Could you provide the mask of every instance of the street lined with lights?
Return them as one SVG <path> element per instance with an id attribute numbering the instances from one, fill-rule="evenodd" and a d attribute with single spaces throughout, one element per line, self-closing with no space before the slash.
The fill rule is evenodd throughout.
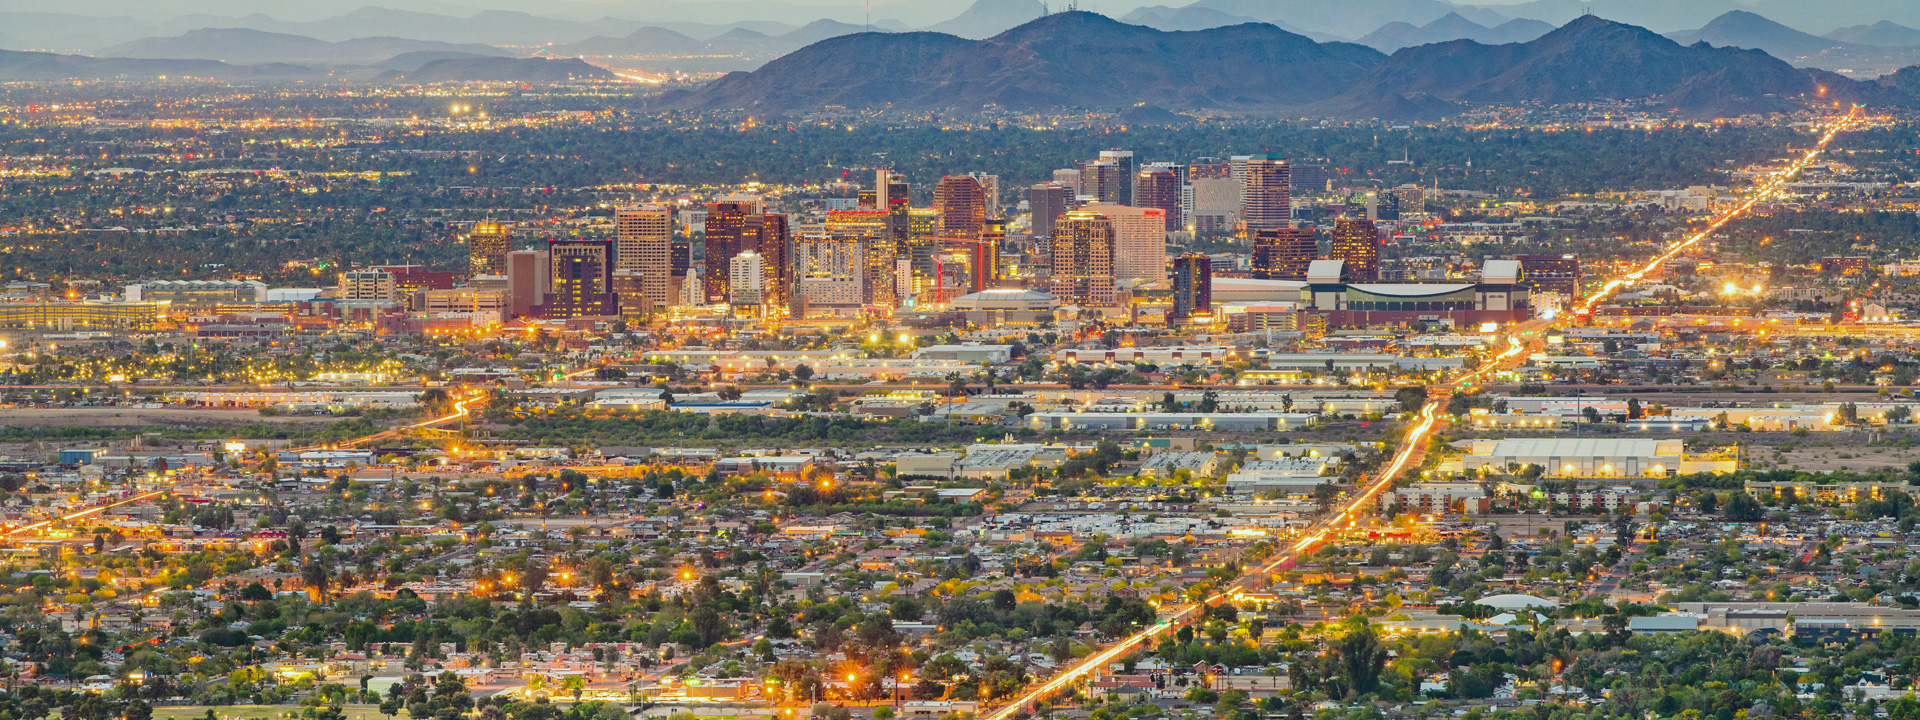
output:
<path id="1" fill-rule="evenodd" d="M 1206 608 L 1229 600 L 1236 595 L 1260 587 L 1272 573 L 1291 567 L 1301 556 L 1313 552 L 1343 528 L 1349 527 L 1375 498 L 1392 488 L 1395 480 L 1423 450 L 1433 429 L 1442 421 L 1445 405 L 1442 399 L 1432 399 L 1420 408 L 1389 462 L 1375 480 L 1334 513 L 1315 522 L 1303 535 L 1257 570 L 1246 573 L 1200 602 L 1174 608 L 1158 623 L 1121 640 L 1056 675 L 997 710 L 982 716 L 982 720 L 1005 720 L 1098 670 L 1145 642 L 1195 619 Z M 1790 180 L 1811 164 L 1838 134 L 1859 121 L 1861 109 L 1857 106 L 1826 129 L 1815 148 L 1759 186 L 1742 203 L 1715 218 L 1707 228 L 1674 245 L 1637 270 L 1605 283 L 1580 305 L 1579 315 L 1589 316 L 1594 306 L 1622 287 L 1633 284 L 1670 259 L 1700 243 L 1718 229 L 1778 192 Z M 1508 348 L 1469 371 L 1437 387 L 1456 392 L 1472 390 L 1484 377 L 1523 361 L 1529 346 L 1520 337 L 1540 338 L 1552 321 L 1536 319 L 1508 328 Z"/>

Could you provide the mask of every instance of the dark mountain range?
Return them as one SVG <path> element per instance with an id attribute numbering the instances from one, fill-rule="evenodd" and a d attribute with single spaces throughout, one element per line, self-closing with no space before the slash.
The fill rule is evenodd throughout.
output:
<path id="1" fill-rule="evenodd" d="M 1166 32 L 1123 24 L 1089 12 L 1049 15 L 982 42 L 937 33 L 858 34 L 825 41 L 766 64 L 760 71 L 732 73 L 673 102 L 683 109 L 746 109 L 762 112 L 806 111 L 825 106 L 968 109 L 991 105 L 1015 109 L 1067 107 L 1116 109 L 1145 104 L 1176 111 L 1202 109 L 1360 117 L 1419 117 L 1443 115 L 1469 104 L 1559 103 L 1660 97 L 1662 105 L 1696 116 L 1790 109 L 1794 99 L 1826 85 L 1835 95 L 1885 100 L 1904 97 L 1880 84 L 1862 84 L 1827 73 L 1798 69 L 1759 50 L 1681 44 L 1646 29 L 1586 15 L 1529 42 L 1492 45 L 1463 40 L 1409 47 L 1388 56 L 1350 43 L 1320 44 L 1265 24 L 1247 24 L 1194 32 Z"/>
<path id="2" fill-rule="evenodd" d="M 510 52 L 482 44 L 455 44 L 388 37 L 370 37 L 337 42 L 330 42 L 302 36 L 273 33 L 241 28 L 195 30 L 176 37 L 147 38 L 105 49 L 98 54 L 107 57 L 169 59 L 209 59 L 241 64 L 275 62 L 326 65 L 375 65 L 402 54 L 421 52 L 455 53 L 470 57 L 511 56 Z"/>
<path id="3" fill-rule="evenodd" d="M 1870 25 L 1857 25 L 1838 29 L 1825 35 L 1826 38 L 1843 42 L 1888 47 L 1901 47 L 1920 46 L 1920 30 L 1884 20 Z"/>
<path id="4" fill-rule="evenodd" d="M 1835 70 L 1846 69 L 1854 77 L 1874 77 L 1920 62 L 1920 48 L 1893 48 L 1845 42 L 1802 32 L 1751 12 L 1733 11 L 1722 15 L 1698 30 L 1669 34 L 1671 38 L 1683 44 L 1703 41 L 1716 46 L 1760 49 L 1795 66 Z"/>
<path id="5" fill-rule="evenodd" d="M 163 77 L 176 79 L 201 78 L 238 81 L 323 79 L 327 73 L 312 68 L 282 64 L 256 65 L 234 65 L 212 60 L 98 58 L 76 55 L 0 50 L 0 81 L 36 81 L 78 79 L 110 79 L 153 80 Z"/>
<path id="6" fill-rule="evenodd" d="M 1498 44 L 1529 41 L 1539 37 L 1554 29 L 1551 25 L 1531 19 L 1516 19 L 1491 28 L 1475 23 L 1456 13 L 1450 13 L 1426 25 L 1418 27 L 1402 22 L 1389 23 L 1361 38 L 1356 42 L 1389 53 L 1401 48 L 1460 39 L 1466 39 L 1485 44 Z"/>
<path id="7" fill-rule="evenodd" d="M 927 27 L 926 31 L 944 33 L 970 39 L 985 39 L 996 35 L 1046 14 L 1048 8 L 1039 0 L 976 0 L 973 4 L 956 17 Z"/>
<path id="8" fill-rule="evenodd" d="M 1646 29 L 1584 15 L 1532 42 L 1491 46 L 1465 40 L 1407 48 L 1397 52 L 1356 85 L 1356 90 L 1319 106 L 1332 114 L 1360 114 L 1404 108 L 1409 101 L 1433 106 L 1433 101 L 1461 101 L 1480 104 L 1509 104 L 1527 102 L 1567 103 L 1600 99 L 1628 99 L 1661 96 L 1663 105 L 1699 116 L 1787 108 L 1786 98 L 1814 92 L 1815 84 L 1807 74 L 1760 51 L 1698 45 L 1684 46 Z"/>
<path id="9" fill-rule="evenodd" d="M 423 84 L 449 82 L 499 82 L 554 83 L 574 81 L 614 81 L 618 77 L 608 71 L 573 58 L 555 59 L 533 58 L 486 58 L 445 59 L 429 62 L 410 72 L 388 74 L 383 81 Z"/>
<path id="10" fill-rule="evenodd" d="M 1068 12 L 1043 17 L 981 42 L 938 33 L 858 34 L 827 40 L 773 61 L 752 73 L 733 73 L 677 100 L 677 106 L 692 109 L 738 108 L 777 112 L 807 110 L 824 106 L 922 108 L 977 108 L 990 105 L 1024 109 L 1059 107 L 1118 108 L 1148 103 L 1164 107 L 1256 111 L 1309 104 L 1337 93 L 1383 60 L 1377 51 L 1346 43 L 1320 44 L 1269 25 L 1247 24 L 1196 32 L 1161 32 L 1086 12 Z"/>

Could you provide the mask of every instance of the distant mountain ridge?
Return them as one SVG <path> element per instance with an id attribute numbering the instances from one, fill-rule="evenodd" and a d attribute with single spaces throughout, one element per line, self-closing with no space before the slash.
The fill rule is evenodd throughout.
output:
<path id="1" fill-rule="evenodd" d="M 142 39 L 103 50 L 100 55 L 106 57 L 166 59 L 207 59 L 242 64 L 278 62 L 297 64 L 332 64 L 375 65 L 403 54 L 422 52 L 450 53 L 471 56 L 512 56 L 511 52 L 483 44 L 457 44 L 388 37 L 359 38 L 338 42 L 329 42 L 313 38 L 241 28 L 199 29 L 176 37 Z"/>
<path id="2" fill-rule="evenodd" d="M 326 72 L 307 67 L 284 64 L 252 65 L 234 65 L 212 60 L 101 58 L 53 53 L 0 50 L 0 81 L 47 81 L 77 79 L 121 79 L 140 80 L 204 78 L 233 81 L 325 79 Z"/>
<path id="3" fill-rule="evenodd" d="M 1721 15 L 1698 30 L 1668 34 L 1670 38 L 1683 44 L 1706 42 L 1715 46 L 1760 49 L 1795 66 L 1833 70 L 1850 69 L 1856 77 L 1878 76 L 1920 62 L 1920 47 L 1887 47 L 1849 42 L 1802 32 L 1755 13 L 1735 10 Z"/>
<path id="4" fill-rule="evenodd" d="M 1389 56 L 1349 42 L 1321 44 L 1266 24 L 1245 24 L 1192 32 L 1161 32 L 1081 11 L 1044 17 L 982 42 L 936 33 L 858 34 L 825 41 L 773 61 L 756 72 L 736 72 L 673 101 L 675 107 L 694 110 L 738 109 L 779 114 L 828 107 L 970 110 L 990 105 L 1014 109 L 1130 107 L 1144 103 L 1172 110 L 1213 110 L 1365 117 L 1428 117 L 1456 111 L 1464 104 L 1560 103 L 1659 97 L 1663 105 L 1695 116 L 1793 109 L 1793 100 L 1827 84 L 1834 92 L 1899 98 L 1881 86 L 1856 88 L 1849 80 L 1794 67 L 1759 50 L 1680 44 L 1644 28 L 1584 15 L 1529 42 L 1492 45 L 1465 39 L 1405 48 Z"/>
<path id="5" fill-rule="evenodd" d="M 944 33 L 975 40 L 988 38 L 1047 14 L 1047 6 L 1038 0 L 975 0 L 966 10 L 954 18 L 926 27 L 926 31 Z"/>
<path id="6" fill-rule="evenodd" d="M 1486 44 L 1500 44 L 1533 40 L 1553 30 L 1553 26 L 1543 22 L 1527 19 L 1514 19 L 1491 28 L 1474 22 L 1456 13 L 1450 13 L 1424 26 L 1417 27 L 1407 23 L 1392 22 L 1356 40 L 1361 44 L 1389 53 L 1405 47 L 1464 39 Z"/>
<path id="7" fill-rule="evenodd" d="M 1844 42 L 1885 47 L 1908 47 L 1920 45 L 1920 30 L 1884 20 L 1868 25 L 1864 24 L 1841 28 L 1827 34 L 1823 37 Z"/>

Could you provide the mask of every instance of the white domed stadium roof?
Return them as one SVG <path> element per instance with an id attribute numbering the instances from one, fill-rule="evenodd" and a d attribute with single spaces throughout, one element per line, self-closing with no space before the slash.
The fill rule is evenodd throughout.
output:
<path id="1" fill-rule="evenodd" d="M 1560 605 L 1553 601 L 1528 595 L 1512 594 L 1502 594 L 1480 598 L 1474 603 L 1504 610 L 1517 610 L 1541 607 L 1550 608 L 1556 608 Z"/>

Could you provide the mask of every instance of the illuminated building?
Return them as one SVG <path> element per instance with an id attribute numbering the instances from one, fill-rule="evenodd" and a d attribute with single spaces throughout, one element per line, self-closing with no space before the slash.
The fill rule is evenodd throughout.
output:
<path id="1" fill-rule="evenodd" d="M 1079 168 L 1079 181 L 1078 196 L 1090 198 L 1096 202 L 1112 203 L 1126 205 L 1131 201 L 1131 173 L 1129 165 L 1121 163 L 1116 159 L 1103 159 L 1082 163 Z"/>
<path id="2" fill-rule="evenodd" d="M 1110 222 L 1114 233 L 1113 275 L 1116 279 L 1155 282 L 1166 280 L 1166 226 L 1164 210 L 1108 204 L 1087 205 L 1083 210 L 1098 213 Z"/>
<path id="3" fill-rule="evenodd" d="M 510 226 L 489 219 L 474 223 L 467 237 L 468 251 L 468 274 L 502 276 L 506 275 L 506 256 L 508 252 L 511 234 Z"/>
<path id="4" fill-rule="evenodd" d="M 862 276 L 861 284 L 862 304 L 890 308 L 898 307 L 898 291 L 896 285 L 896 252 L 890 237 L 891 215 L 885 211 L 872 210 L 868 211 L 843 211 L 829 213 L 824 227 L 827 235 L 838 240 L 857 242 L 861 247 L 859 254 Z M 852 257 L 844 253 L 841 257 Z"/>
<path id="5" fill-rule="evenodd" d="M 729 196 L 707 204 L 707 214 L 705 222 L 705 288 L 704 304 L 727 303 L 731 259 L 748 245 L 758 243 L 758 222 L 750 223 L 749 218 L 759 218 L 761 202 L 756 196 Z"/>
<path id="6" fill-rule="evenodd" d="M 130 302 L 159 302 L 168 304 L 168 313 L 176 315 L 201 313 L 225 303 L 258 303 L 266 300 L 268 291 L 266 285 L 258 281 L 216 280 L 159 280 L 125 286 L 124 299 Z"/>
<path id="7" fill-rule="evenodd" d="M 730 294 L 729 303 L 734 306 L 758 306 L 762 304 L 765 294 L 763 290 L 766 277 L 764 258 L 756 252 L 749 250 L 736 255 L 731 262 L 729 286 Z"/>
<path id="8" fill-rule="evenodd" d="M 343 273 L 341 277 L 340 290 L 340 300 L 369 300 L 392 301 L 396 299 L 398 293 L 394 274 L 384 270 L 359 270 Z"/>
<path id="9" fill-rule="evenodd" d="M 803 226 L 796 231 L 793 246 L 795 291 L 798 309 L 794 316 L 848 315 L 856 313 L 872 299 L 867 296 L 867 254 L 869 237 L 858 234 L 836 232 L 823 225 Z"/>
<path id="10" fill-rule="evenodd" d="M 1317 256 L 1317 243 L 1315 232 L 1310 228 L 1276 228 L 1252 231 L 1252 278 L 1267 280 L 1306 280 L 1308 266 Z"/>
<path id="11" fill-rule="evenodd" d="M 1177 168 L 1163 164 L 1153 164 L 1142 170 L 1136 179 L 1136 207 L 1160 209 L 1163 213 L 1165 230 L 1170 232 L 1182 230 L 1185 226 L 1182 198 L 1184 185 Z"/>
<path id="12" fill-rule="evenodd" d="M 56 302 L 0 303 L 0 329 L 63 332 L 90 330 L 149 330 L 157 327 L 169 312 L 169 303 L 165 301 L 131 301 L 127 302 Z"/>
<path id="13" fill-rule="evenodd" d="M 974 178 L 981 187 L 985 204 L 987 220 L 1000 219 L 1003 215 L 1001 188 L 999 176 L 978 172 L 970 172 L 969 176 Z"/>
<path id="14" fill-rule="evenodd" d="M 1203 314 L 1210 314 L 1212 310 L 1212 262 L 1206 254 L 1192 253 L 1173 259 L 1174 304 L 1169 319 L 1184 319 Z"/>
<path id="15" fill-rule="evenodd" d="M 1417 185 L 1411 184 L 1404 184 L 1387 191 L 1394 202 L 1395 208 L 1404 218 L 1406 214 L 1425 212 L 1425 190 Z"/>
<path id="16" fill-rule="evenodd" d="M 1114 268 L 1115 233 L 1112 221 L 1095 211 L 1079 210 L 1065 214 L 1056 226 L 1051 243 L 1052 272 L 1049 292 L 1063 303 L 1085 307 L 1114 307 L 1116 303 Z"/>
<path id="17" fill-rule="evenodd" d="M 1327 259 L 1344 261 L 1348 280 L 1371 281 L 1379 278 L 1380 256 L 1380 240 L 1378 228 L 1373 221 L 1345 218 L 1341 218 L 1335 222 Z"/>
<path id="18" fill-rule="evenodd" d="M 1524 283 L 1535 290 L 1554 292 L 1575 299 L 1582 297 L 1580 290 L 1582 270 L 1578 257 L 1570 254 L 1560 255 L 1519 255 L 1514 257 L 1520 264 Z"/>
<path id="19" fill-rule="evenodd" d="M 541 317 L 553 319 L 618 315 L 617 297 L 612 288 L 614 246 L 611 240 L 568 240 L 554 239 L 547 242 L 550 270 L 547 292 L 544 301 L 537 310 Z"/>
<path id="20" fill-rule="evenodd" d="M 978 180 L 972 176 L 944 176 L 936 186 L 934 203 L 940 219 L 939 234 L 951 238 L 976 238 L 984 228 L 987 215 L 985 193 Z"/>
<path id="21" fill-rule="evenodd" d="M 1254 155 L 1246 159 L 1242 190 L 1241 217 L 1249 230 L 1286 228 L 1292 219 L 1291 204 L 1291 169 L 1287 160 L 1276 155 Z"/>
<path id="22" fill-rule="evenodd" d="M 655 307 L 667 307 L 674 298 L 671 293 L 673 234 L 672 212 L 664 207 L 650 205 L 622 207 L 615 211 L 616 238 L 615 247 L 615 270 L 637 276 L 639 295 Z"/>

